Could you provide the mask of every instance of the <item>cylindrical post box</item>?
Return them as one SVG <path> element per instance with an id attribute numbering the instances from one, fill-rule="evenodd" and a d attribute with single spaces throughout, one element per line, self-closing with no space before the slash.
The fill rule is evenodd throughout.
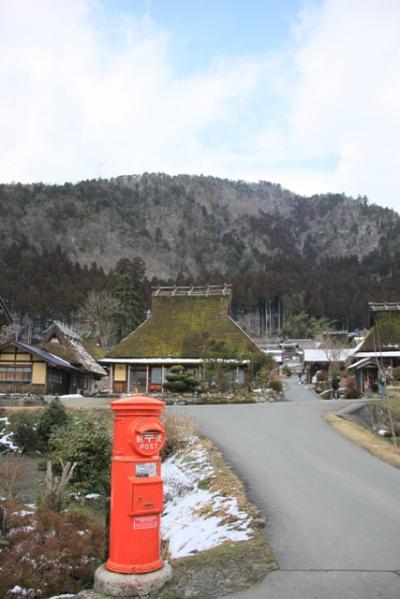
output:
<path id="1" fill-rule="evenodd" d="M 159 453 L 165 442 L 165 432 L 160 421 L 160 415 L 165 403 L 152 398 L 143 396 L 130 396 L 130 397 L 112 402 L 111 407 L 114 413 L 114 445 L 112 462 L 111 487 L 109 558 L 105 565 L 108 570 L 121 573 L 136 574 L 151 572 L 162 568 L 163 562 L 160 556 L 160 519 L 163 507 L 163 490 L 161 474 L 161 461 Z"/>

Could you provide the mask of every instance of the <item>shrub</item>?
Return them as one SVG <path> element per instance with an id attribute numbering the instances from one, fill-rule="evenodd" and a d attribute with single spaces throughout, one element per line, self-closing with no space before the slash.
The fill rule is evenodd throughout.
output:
<path id="1" fill-rule="evenodd" d="M 282 370 L 284 375 L 288 377 L 290 377 L 292 375 L 292 371 L 290 367 L 288 365 L 284 365 Z"/>
<path id="2" fill-rule="evenodd" d="M 50 403 L 40 414 L 37 425 L 37 432 L 41 445 L 46 449 L 51 434 L 55 429 L 65 425 L 69 422 L 69 417 L 64 406 L 57 397 L 50 402 Z"/>
<path id="3" fill-rule="evenodd" d="M 18 512 L 11 515 L 8 522 L 11 531 L 7 538 L 10 544 L 8 548 L 0 553 L 0 596 L 9 599 L 40 599 L 63 593 L 75 593 L 91 586 L 94 572 L 102 560 L 104 539 L 102 528 L 93 524 L 87 517 L 75 512 L 66 512 L 59 514 L 40 508 L 35 514 Z M 21 591 L 15 590 L 11 595 L 10 590 L 19 587 Z"/>
<path id="4" fill-rule="evenodd" d="M 357 399 L 361 397 L 361 394 L 355 386 L 350 386 L 346 388 L 344 395 L 345 399 Z"/>
<path id="5" fill-rule="evenodd" d="M 253 373 L 255 376 L 262 370 L 268 374 L 270 374 L 276 365 L 272 355 L 260 352 L 255 355 L 252 360 Z"/>
<path id="6" fill-rule="evenodd" d="M 393 368 L 393 379 L 397 381 L 400 381 L 400 366 L 396 366 L 398 367 Z"/>
<path id="7" fill-rule="evenodd" d="M 12 440 L 14 444 L 18 446 L 22 453 L 27 453 L 39 450 L 39 439 L 37 431 L 37 426 L 39 415 L 37 411 L 22 411 L 12 413 L 9 417 L 9 429 L 12 434 Z"/>
<path id="8" fill-rule="evenodd" d="M 198 380 L 189 372 L 185 371 L 184 367 L 180 365 L 173 365 L 169 370 L 166 376 L 166 381 L 164 384 L 164 388 L 176 392 L 194 391 L 200 384 Z"/>
<path id="9" fill-rule="evenodd" d="M 103 492 L 105 483 L 109 476 L 110 462 L 112 450 L 112 441 L 105 418 L 95 417 L 85 417 L 80 419 L 75 419 L 65 426 L 56 429 L 51 435 L 49 441 L 52 459 L 57 463 L 60 459 L 65 463 L 69 462 L 72 464 L 77 463 L 71 482 L 71 486 L 76 492 L 84 494 L 91 492 Z"/>
<path id="10" fill-rule="evenodd" d="M 283 386 L 281 381 L 277 379 L 276 379 L 269 382 L 269 387 L 275 391 L 279 393 L 281 393 L 283 390 Z"/>

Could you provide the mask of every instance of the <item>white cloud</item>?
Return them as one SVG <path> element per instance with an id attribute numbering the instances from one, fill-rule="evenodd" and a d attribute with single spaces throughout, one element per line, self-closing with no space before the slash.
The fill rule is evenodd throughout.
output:
<path id="1" fill-rule="evenodd" d="M 88 0 L 37 0 L 11 0 L 0 4 L 0 181 L 60 181 L 94 177 L 101 171 L 103 176 L 153 171 L 202 173 L 240 178 L 273 180 L 302 193 L 334 191 L 368 195 L 373 202 L 400 207 L 398 175 L 400 160 L 397 140 L 400 136 L 400 3 L 396 0 L 327 0 L 319 7 L 302 11 L 284 51 L 253 57 L 216 57 L 205 71 L 176 78 L 170 56 L 173 38 L 148 18 L 134 19 L 125 15 L 106 20 L 100 5 Z"/>

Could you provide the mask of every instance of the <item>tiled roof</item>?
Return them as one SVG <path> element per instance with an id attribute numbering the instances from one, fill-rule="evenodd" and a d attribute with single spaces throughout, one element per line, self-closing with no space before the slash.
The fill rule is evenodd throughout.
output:
<path id="1" fill-rule="evenodd" d="M 212 339 L 222 340 L 244 353 L 252 354 L 260 351 L 251 339 L 228 315 L 230 298 L 228 294 L 218 294 L 206 296 L 190 295 L 169 295 L 153 295 L 151 317 L 143 323 L 118 344 L 107 354 L 106 358 L 164 358 L 168 357 L 187 358 L 202 358 L 206 356 L 207 343 Z"/>
<path id="2" fill-rule="evenodd" d="M 36 346 L 32 346 L 18 341 L 10 341 L 0 346 L 3 348 L 11 345 L 17 347 L 22 350 L 28 353 L 35 355 L 40 358 L 44 361 L 53 366 L 71 370 L 78 370 L 67 361 L 43 349 Z"/>

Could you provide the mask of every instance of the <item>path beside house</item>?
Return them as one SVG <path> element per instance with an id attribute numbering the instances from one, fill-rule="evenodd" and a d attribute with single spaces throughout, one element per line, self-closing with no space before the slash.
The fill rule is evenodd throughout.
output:
<path id="1" fill-rule="evenodd" d="M 337 433 L 326 424 L 322 417 L 330 410 L 341 407 L 349 402 L 312 400 L 307 401 L 289 401 L 275 404 L 186 407 L 182 409 L 196 420 L 198 427 L 222 449 L 226 457 L 247 485 L 250 497 L 269 520 L 265 532 L 281 570 L 268 575 L 261 584 L 234 596 L 241 599 L 354 599 L 397 599 L 400 595 L 400 522 L 399 498 L 400 494 L 400 471 L 375 458 Z M 294 385 L 289 395 L 296 393 Z"/>

